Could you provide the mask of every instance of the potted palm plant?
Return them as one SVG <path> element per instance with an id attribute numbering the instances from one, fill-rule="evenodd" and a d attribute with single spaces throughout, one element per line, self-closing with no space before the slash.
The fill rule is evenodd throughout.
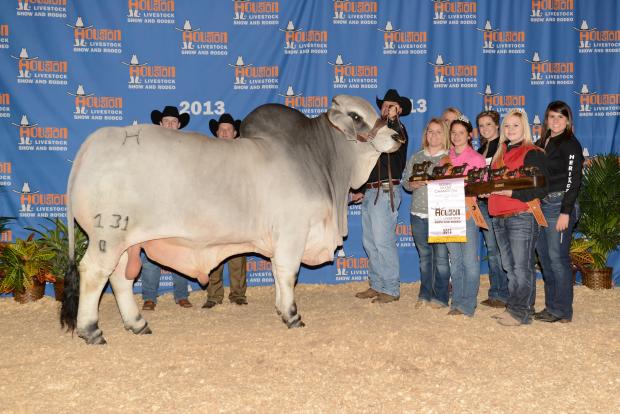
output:
<path id="1" fill-rule="evenodd" d="M 620 162 L 617 154 L 612 153 L 595 157 L 585 166 L 579 200 L 581 215 L 577 228 L 581 235 L 573 243 L 571 257 L 581 257 L 582 279 L 584 285 L 594 289 L 611 288 L 613 269 L 607 266 L 606 262 L 609 254 L 618 248 L 620 241 Z"/>
<path id="2" fill-rule="evenodd" d="M 68 230 L 66 224 L 59 218 L 46 218 L 53 226 L 47 226 L 40 224 L 41 229 L 26 227 L 26 229 L 35 233 L 39 236 L 38 242 L 53 252 L 54 252 L 54 257 L 50 259 L 51 267 L 50 271 L 52 280 L 47 280 L 54 283 L 55 299 L 61 302 L 64 289 L 64 276 L 67 270 L 69 261 L 68 256 Z M 78 263 L 84 254 L 88 245 L 88 240 L 85 234 L 79 226 L 75 226 L 75 259 Z"/>
<path id="3" fill-rule="evenodd" d="M 12 292 L 16 301 L 23 303 L 37 300 L 44 296 L 45 281 L 50 280 L 51 260 L 54 256 L 54 252 L 34 239 L 32 234 L 27 240 L 17 239 L 14 243 L 6 245 L 4 249 L 0 252 L 0 271 L 3 275 L 0 285 L 0 292 L 4 293 L 8 293 Z"/>

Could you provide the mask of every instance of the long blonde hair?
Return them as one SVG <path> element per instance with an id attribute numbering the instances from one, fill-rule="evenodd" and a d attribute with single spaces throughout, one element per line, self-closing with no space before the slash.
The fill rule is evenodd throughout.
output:
<path id="1" fill-rule="evenodd" d="M 527 113 L 523 109 L 519 108 L 515 108 L 510 110 L 504 117 L 501 124 L 500 132 L 499 143 L 497 151 L 494 156 L 492 161 L 493 163 L 497 161 L 502 163 L 503 157 L 505 152 L 505 148 L 503 144 L 508 140 L 505 133 L 505 125 L 506 121 L 509 117 L 514 116 L 520 118 L 523 126 L 523 145 L 534 146 L 532 139 L 531 130 Z"/>
<path id="2" fill-rule="evenodd" d="M 422 143 L 422 150 L 428 150 L 428 146 L 427 133 L 429 128 L 431 124 L 436 124 L 441 126 L 443 138 L 443 150 L 447 151 L 450 146 L 450 141 L 448 128 L 442 120 L 438 118 L 434 117 L 435 118 L 430 119 L 426 125 L 423 132 Z"/>

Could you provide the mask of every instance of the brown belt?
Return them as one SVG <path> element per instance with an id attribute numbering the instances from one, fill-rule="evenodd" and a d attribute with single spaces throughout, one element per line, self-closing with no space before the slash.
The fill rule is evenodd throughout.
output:
<path id="1" fill-rule="evenodd" d="M 366 185 L 366 188 L 371 189 L 375 188 L 379 188 L 384 185 L 389 185 L 389 181 L 380 181 L 376 182 L 368 183 Z M 391 181 L 393 185 L 400 185 L 400 180 L 397 180 L 395 179 Z"/>

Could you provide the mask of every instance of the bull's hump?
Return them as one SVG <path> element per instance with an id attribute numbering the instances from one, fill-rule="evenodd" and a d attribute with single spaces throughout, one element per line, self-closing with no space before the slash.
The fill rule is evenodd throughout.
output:
<path id="1" fill-rule="evenodd" d="M 299 111 L 281 104 L 266 104 L 258 107 L 249 114 L 243 121 L 241 125 L 241 137 L 259 137 L 269 139 L 278 136 L 286 136 L 293 132 L 299 131 L 303 124 L 309 121 L 309 118 Z"/>

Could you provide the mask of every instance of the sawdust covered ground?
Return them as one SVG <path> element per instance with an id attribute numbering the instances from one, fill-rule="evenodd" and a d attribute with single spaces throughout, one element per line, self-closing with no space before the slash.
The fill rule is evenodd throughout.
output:
<path id="1" fill-rule="evenodd" d="M 252 412 L 271 413 L 290 412 L 551 413 L 618 413 L 620 400 L 620 289 L 599 292 L 578 286 L 575 291 L 575 320 L 569 324 L 538 323 L 514 328 L 501 327 L 491 317 L 498 310 L 479 307 L 474 318 L 446 316 L 446 310 L 414 309 L 419 283 L 403 285 L 401 301 L 381 306 L 354 298 L 354 293 L 366 287 L 362 282 L 336 286 L 300 285 L 296 290 L 298 306 L 307 327 L 288 331 L 274 312 L 274 287 L 248 288 L 249 307 L 226 303 L 211 310 L 200 309 L 206 292 L 192 292 L 193 309 L 183 309 L 174 304 L 170 294 L 162 297 L 155 311 L 146 315 L 154 334 L 138 337 L 124 330 L 113 296 L 105 294 L 100 305 L 100 325 L 109 344 L 102 346 L 87 346 L 82 340 L 59 331 L 57 302 L 49 298 L 21 306 L 8 297 L 0 300 L 0 413 L 153 412 Z M 478 299 L 484 299 L 487 286 L 484 281 Z M 543 304 L 541 282 L 537 303 Z"/>

